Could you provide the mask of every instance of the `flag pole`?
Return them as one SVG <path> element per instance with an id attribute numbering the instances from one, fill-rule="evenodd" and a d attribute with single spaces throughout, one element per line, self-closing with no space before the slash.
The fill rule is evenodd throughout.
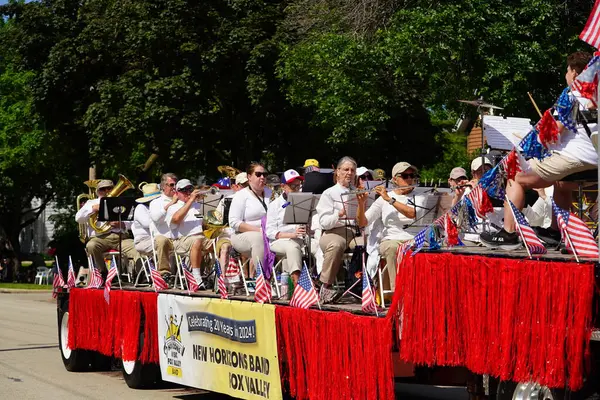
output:
<path id="1" fill-rule="evenodd" d="M 365 255 L 363 251 L 362 258 L 362 262 L 363 274 L 365 274 L 369 291 L 372 293 L 373 302 L 375 306 L 375 309 L 376 317 L 380 316 L 378 315 L 377 306 L 375 300 L 375 294 L 371 285 L 371 282 L 370 277 L 366 268 Z"/>
<path id="2" fill-rule="evenodd" d="M 576 262 L 579 262 L 579 259 L 576 252 L 575 248 L 572 243 L 570 236 L 566 230 L 564 230 L 565 236 L 567 240 L 568 241 L 571 248 L 576 259 Z"/>
<path id="3" fill-rule="evenodd" d="M 531 260 L 532 256 L 527 244 L 526 240 L 521 230 L 515 214 L 507 195 L 505 195 L 506 200 L 513 216 L 515 224 L 523 241 L 528 254 Z"/>
<path id="4" fill-rule="evenodd" d="M 303 261 L 303 265 L 306 270 L 309 281 L 311 285 L 312 290 L 316 293 L 317 297 L 317 303 L 319 310 L 321 310 L 322 311 L 319 299 L 319 296 L 313 284 L 312 279 L 310 275 L 310 271 L 308 269 L 305 261 Z"/>
<path id="5" fill-rule="evenodd" d="M 117 276 L 119 284 L 119 287 L 122 291 L 121 278 L 120 280 L 120 275 L 116 262 L 115 256 L 113 254 L 113 259 L 114 267 L 117 268 Z M 106 281 L 105 284 L 106 286 Z"/>
<path id="6" fill-rule="evenodd" d="M 175 254 L 176 259 L 176 263 L 180 264 L 182 269 L 183 280 L 184 280 L 188 290 L 187 290 L 189 295 L 191 295 L 191 292 L 189 282 L 185 273 L 185 271 L 183 271 L 182 259 L 176 252 Z"/>
<path id="7" fill-rule="evenodd" d="M 596 137 L 597 147 L 596 145 L 597 155 L 598 159 L 600 159 L 600 143 L 598 143 L 598 137 Z M 596 89 L 597 91 L 596 95 L 597 99 L 596 104 L 600 104 L 600 90 Z M 597 166 L 597 174 L 598 182 L 600 182 L 600 168 L 599 170 Z M 600 248 L 600 234 L 599 234 L 597 239 L 599 248 Z M 600 113 L 598 116 L 598 126 L 600 126 Z M 598 195 L 597 202 L 600 201 L 600 192 L 599 190 Z M 598 261 L 600 261 L 600 254 L 599 252 L 599 257 Z"/>

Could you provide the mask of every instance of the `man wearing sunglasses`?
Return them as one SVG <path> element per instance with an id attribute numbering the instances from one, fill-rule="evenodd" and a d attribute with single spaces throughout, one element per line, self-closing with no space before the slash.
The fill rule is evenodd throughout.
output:
<path id="1" fill-rule="evenodd" d="M 198 202 L 202 197 L 201 191 L 195 188 L 188 179 L 183 179 L 178 181 L 175 188 L 178 201 L 167 209 L 166 220 L 170 227 L 173 237 L 173 246 L 176 252 L 189 254 L 192 272 L 198 283 L 202 283 L 201 274 L 201 262 L 205 244 L 207 240 L 203 234 L 202 225 L 202 221 L 196 215 L 202 212 L 201 206 Z"/>
<path id="2" fill-rule="evenodd" d="M 170 173 L 166 173 L 161 176 L 161 196 L 151 202 L 149 210 L 153 225 L 152 230 L 154 233 L 154 242 L 158 260 L 158 267 L 159 271 L 162 275 L 166 275 L 170 273 L 169 255 L 173 248 L 171 241 L 173 239 L 173 235 L 169 226 L 166 221 L 167 210 L 175 204 L 178 200 L 175 194 L 175 187 L 178 181 L 177 175 Z"/>
<path id="3" fill-rule="evenodd" d="M 118 249 L 120 240 L 119 231 L 125 231 L 131 227 L 131 222 L 123 222 L 120 227 L 118 222 L 107 222 L 111 227 L 110 232 L 99 235 L 96 231 L 92 229 L 89 223 L 89 218 L 93 215 L 99 213 L 100 203 L 100 199 L 104 197 L 113 189 L 114 185 L 112 181 L 103 179 L 99 181 L 96 190 L 97 198 L 89 200 L 78 210 L 75 217 L 76 221 L 81 224 L 86 224 L 89 240 L 86 244 L 86 251 L 92 257 L 96 268 L 105 273 L 106 269 L 103 253 L 112 249 Z M 138 255 L 132 239 L 127 238 L 122 240 L 121 247 L 124 257 L 132 259 L 136 259 Z"/>
<path id="4" fill-rule="evenodd" d="M 450 188 L 453 196 L 451 205 L 453 206 L 459 202 L 466 193 L 467 189 L 470 187 L 469 181 L 466 170 L 461 167 L 456 167 L 452 169 L 449 177 L 448 182 Z"/>

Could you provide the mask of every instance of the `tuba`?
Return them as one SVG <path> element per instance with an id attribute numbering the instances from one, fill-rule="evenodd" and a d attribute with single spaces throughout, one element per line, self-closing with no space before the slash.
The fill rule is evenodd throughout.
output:
<path id="1" fill-rule="evenodd" d="M 97 179 L 93 180 L 88 180 L 83 183 L 88 187 L 88 194 L 83 193 L 77 196 L 76 201 L 76 210 L 79 210 L 86 201 L 96 198 L 95 190 L 100 180 Z M 88 237 L 86 224 L 78 224 L 79 239 L 83 244 L 89 239 Z"/>
<path id="2" fill-rule="evenodd" d="M 126 191 L 135 187 L 124 175 L 119 174 L 119 179 L 117 183 L 113 188 L 105 197 L 117 197 Z M 97 213 L 90 216 L 89 220 L 89 224 L 91 228 L 99 234 L 103 234 L 108 233 L 111 229 L 110 223 L 104 222 L 99 224 L 97 220 L 99 215 Z"/>
<path id="3" fill-rule="evenodd" d="M 232 166 L 222 165 L 217 167 L 218 171 L 225 176 L 230 178 L 231 179 L 235 178 L 235 176 L 242 172 L 242 171 Z"/>

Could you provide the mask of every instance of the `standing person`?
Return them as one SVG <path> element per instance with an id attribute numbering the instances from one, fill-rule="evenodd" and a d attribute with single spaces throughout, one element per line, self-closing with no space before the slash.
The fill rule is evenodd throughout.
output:
<path id="1" fill-rule="evenodd" d="M 192 273 L 198 284 L 202 282 L 201 273 L 201 264 L 203 252 L 207 241 L 203 233 L 201 219 L 196 216 L 202 212 L 201 207 L 198 201 L 202 198 L 201 191 L 195 188 L 188 179 L 183 179 L 178 181 L 175 188 L 178 201 L 168 209 L 165 219 L 170 228 L 173 235 L 173 246 L 176 252 L 189 254 Z"/>
<path id="2" fill-rule="evenodd" d="M 314 159 L 306 159 L 303 167 L 304 171 L 304 175 L 305 174 L 312 172 L 319 172 L 320 170 L 320 166 L 318 160 Z"/>
<path id="3" fill-rule="evenodd" d="M 108 222 L 111 228 L 109 232 L 100 234 L 91 228 L 89 221 L 90 217 L 98 213 L 100 206 L 100 200 L 108 194 L 113 189 L 114 185 L 112 181 L 104 179 L 99 181 L 96 190 L 97 198 L 89 200 L 77 211 L 75 218 L 77 223 L 86 224 L 87 230 L 87 237 L 90 238 L 86 245 L 86 252 L 93 258 L 96 268 L 100 269 L 103 273 L 107 270 L 104 260 L 103 253 L 109 250 L 118 249 L 121 241 L 121 247 L 123 255 L 130 259 L 137 259 L 139 255 L 135 249 L 133 240 L 128 238 L 121 240 L 120 232 L 126 232 L 131 225 L 131 222 L 122 222 L 119 227 L 119 222 Z"/>
<path id="4" fill-rule="evenodd" d="M 550 155 L 542 160 L 534 159 L 528 160 L 532 171 L 516 173 L 515 180 L 507 181 L 506 196 L 519 210 L 523 210 L 525 203 L 525 190 L 544 188 L 554 185 L 554 199 L 558 207 L 569 210 L 571 201 L 572 187 L 566 182 L 559 182 L 567 176 L 581 171 L 597 169 L 598 161 L 597 153 L 588 134 L 597 131 L 597 123 L 587 123 L 581 118 L 576 130 L 572 131 L 564 126 L 561 122 L 556 121 L 559 134 L 558 141 L 549 145 Z M 517 232 L 514 216 L 507 202 L 504 203 L 504 226 L 498 233 L 483 232 L 480 237 L 483 244 L 491 248 L 500 248 L 506 250 L 515 250 L 522 246 Z M 568 56 L 567 60 L 566 83 L 571 88 L 577 76 L 584 70 L 591 58 L 591 54 L 583 52 L 577 52 Z M 596 106 L 591 101 L 581 96 L 579 92 L 573 90 L 568 95 L 578 109 L 579 114 L 583 113 Z M 555 216 L 552 221 L 552 236 L 556 236 L 559 231 Z"/>
<path id="5" fill-rule="evenodd" d="M 413 223 L 416 216 L 415 206 L 409 204 L 409 195 L 414 189 L 414 185 L 417 181 L 417 175 L 418 171 L 416 167 L 407 162 L 399 162 L 393 166 L 391 181 L 398 187 L 390 192 L 383 186 L 376 186 L 375 191 L 381 196 L 365 211 L 368 193 L 359 195 L 357 221 L 360 227 L 364 227 L 379 219 L 383 224 L 379 253 L 386 261 L 391 291 L 395 290 L 396 272 L 395 260 L 398 247 L 405 242 L 413 239 L 413 235 L 403 229 L 404 225 Z"/>
<path id="6" fill-rule="evenodd" d="M 156 230 L 154 234 L 155 246 L 157 252 L 158 270 L 163 275 L 167 275 L 171 273 L 169 259 L 169 255 L 173 248 L 171 241 L 173 237 L 171 230 L 165 219 L 166 215 L 168 209 L 175 204 L 178 200 L 175 194 L 175 187 L 178 180 L 177 176 L 172 173 L 166 173 L 161 176 L 161 182 L 160 187 L 162 192 L 161 195 L 150 203 L 149 210 L 153 225 Z"/>
<path id="7" fill-rule="evenodd" d="M 302 250 L 305 244 L 304 240 L 307 233 L 305 225 L 291 224 L 284 224 L 285 207 L 290 193 L 295 193 L 300 190 L 304 179 L 297 171 L 291 169 L 284 172 L 281 178 L 283 191 L 282 195 L 269 204 L 267 215 L 267 236 L 270 242 L 270 246 L 271 250 L 281 257 L 285 257 L 283 264 L 283 270 L 291 275 L 294 286 L 297 282 L 302 268 Z M 316 253 L 317 244 L 316 241 L 311 247 L 312 254 Z"/>
<path id="8" fill-rule="evenodd" d="M 342 262 L 343 253 L 354 240 L 357 232 L 351 225 L 351 221 L 347 220 L 346 210 L 343 203 L 348 200 L 348 196 L 342 196 L 349 192 L 351 187 L 356 184 L 356 174 L 357 164 L 353 158 L 346 156 L 338 161 L 334 174 L 337 183 L 323 192 L 316 208 L 320 225 L 323 231 L 319 243 L 324 257 L 322 270 L 319 278 L 321 283 L 320 298 L 323 303 L 332 303 L 338 295 L 332 287 Z"/>
<path id="9" fill-rule="evenodd" d="M 251 163 L 247 169 L 247 176 L 249 183 L 248 187 L 239 191 L 234 195 L 229 212 L 229 225 L 235 232 L 232 236 L 231 241 L 234 249 L 241 254 L 250 254 L 251 261 L 249 271 L 249 276 L 253 278 L 254 274 L 253 262 L 257 259 L 264 260 L 264 242 L 261 227 L 261 220 L 266 215 L 271 193 L 265 188 L 267 172 L 262 164 L 258 163 Z"/>

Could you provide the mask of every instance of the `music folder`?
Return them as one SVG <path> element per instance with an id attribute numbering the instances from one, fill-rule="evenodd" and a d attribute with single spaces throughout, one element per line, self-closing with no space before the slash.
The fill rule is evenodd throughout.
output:
<path id="1" fill-rule="evenodd" d="M 137 204 L 134 197 L 104 197 L 100 199 L 98 217 L 98 221 L 114 222 L 133 221 L 135 207 Z"/>

